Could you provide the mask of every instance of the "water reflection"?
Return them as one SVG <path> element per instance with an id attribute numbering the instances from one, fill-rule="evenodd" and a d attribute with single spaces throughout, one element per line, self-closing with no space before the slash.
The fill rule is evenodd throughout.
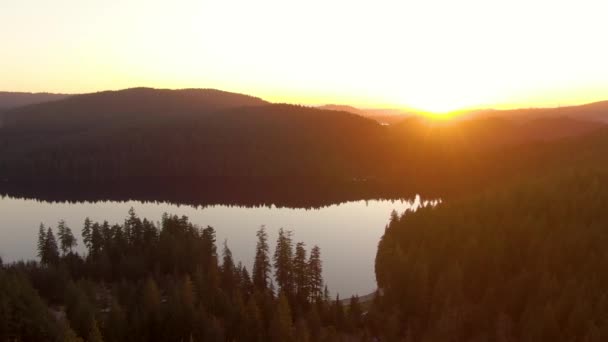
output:
<path id="1" fill-rule="evenodd" d="M 35 258 L 37 229 L 40 223 L 55 226 L 59 219 L 64 219 L 79 238 L 78 252 L 83 252 L 80 234 L 83 221 L 88 216 L 94 221 L 107 220 L 111 223 L 121 223 L 132 206 L 139 216 L 157 222 L 164 212 L 188 216 L 192 222 L 201 226 L 211 225 L 216 229 L 218 245 L 226 239 L 236 261 L 242 261 L 250 271 L 253 262 L 255 243 L 255 231 L 262 225 L 266 226 L 272 246 L 276 239 L 278 229 L 282 227 L 294 232 L 294 242 L 304 241 L 309 249 L 316 244 L 321 248 L 324 265 L 324 276 L 332 294 L 339 292 L 342 297 L 357 293 L 363 295 L 375 290 L 374 262 L 377 244 L 384 231 L 392 209 L 401 212 L 407 209 L 415 209 L 423 203 L 418 196 L 412 201 L 398 200 L 362 200 L 330 205 L 314 209 L 292 208 L 278 208 L 274 206 L 247 207 L 226 205 L 199 206 L 133 201 L 114 202 L 110 201 L 67 203 L 3 197 L 0 201 L 0 254 L 5 261 Z"/>

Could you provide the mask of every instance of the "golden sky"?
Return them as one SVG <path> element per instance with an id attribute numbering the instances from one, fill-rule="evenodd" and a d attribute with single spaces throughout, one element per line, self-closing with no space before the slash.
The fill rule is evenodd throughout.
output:
<path id="1" fill-rule="evenodd" d="M 441 111 L 477 107 L 504 108 L 576 104 L 608 99 L 608 2 L 587 0 L 566 1 L 554 0 L 403 0 L 399 1 L 283 0 L 165 0 L 0 0 L 0 90 L 65 92 L 76 93 L 141 86 L 165 88 L 215 88 L 255 95 L 271 101 L 311 104 L 342 103 L 365 107 L 400 106 L 432 111 Z"/>

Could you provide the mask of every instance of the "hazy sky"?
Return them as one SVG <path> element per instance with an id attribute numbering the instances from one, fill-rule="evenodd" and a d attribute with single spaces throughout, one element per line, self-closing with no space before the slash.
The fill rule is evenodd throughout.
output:
<path id="1" fill-rule="evenodd" d="M 397 105 L 439 111 L 468 107 L 487 107 L 554 106 L 608 99 L 608 5 L 607 1 L 511 0 L 410 0 L 392 1 L 272 0 L 218 1 L 196 0 L 0 0 L 0 90 L 67 92 L 73 93 L 141 86 L 172 88 L 194 87 L 215 88 L 257 95 L 268 100 L 311 104 L 346 103 L 367 107 Z"/>

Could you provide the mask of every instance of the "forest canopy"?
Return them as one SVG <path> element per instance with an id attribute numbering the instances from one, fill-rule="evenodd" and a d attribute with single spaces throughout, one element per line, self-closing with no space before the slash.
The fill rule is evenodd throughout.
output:
<path id="1" fill-rule="evenodd" d="M 426 208 L 393 216 L 379 245 L 376 261 L 376 276 L 389 310 L 395 311 L 402 323 L 400 334 L 417 341 L 601 341 L 608 338 L 608 278 L 603 271 L 607 268 L 608 222 L 608 170 L 603 167 L 573 172 L 552 172 L 543 178 L 531 179 L 519 184 Z"/>
<path id="2" fill-rule="evenodd" d="M 257 242 L 253 267 L 250 271 L 234 258 L 226 240 L 217 247 L 214 228 L 194 225 L 187 217 L 164 215 L 158 224 L 139 218 L 132 209 L 122 225 L 85 220 L 81 230 L 82 241 L 78 241 L 71 228 L 62 220 L 55 228 L 40 225 L 37 245 L 39 261 L 21 262 L 0 266 L 0 341 L 176 341 L 311 341 L 363 336 L 367 333 L 363 326 L 363 310 L 356 295 L 344 303 L 338 296 L 332 299 L 324 281 L 320 247 L 314 246 L 309 250 L 303 242 L 295 242 L 291 231 L 280 229 L 272 256 L 266 231 L 263 226 L 256 232 Z M 84 256 L 74 253 L 74 246 L 83 243 L 87 251 Z"/>

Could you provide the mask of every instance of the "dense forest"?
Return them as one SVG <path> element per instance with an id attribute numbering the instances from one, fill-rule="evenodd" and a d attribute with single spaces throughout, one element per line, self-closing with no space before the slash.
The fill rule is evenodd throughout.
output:
<path id="1" fill-rule="evenodd" d="M 13 263 L 0 267 L 0 341 L 282 341 L 328 341 L 368 339 L 372 336 L 381 336 L 382 332 L 376 328 L 383 320 L 378 315 L 365 318 L 363 305 L 356 296 L 341 301 L 338 294 L 332 299 L 322 278 L 321 250 L 315 246 L 308 251 L 303 243 L 294 241 L 291 231 L 280 230 L 272 256 L 264 226 L 258 230 L 254 262 L 251 272 L 240 263 L 236 263 L 226 241 L 217 249 L 213 227 L 197 227 L 186 217 L 164 215 L 159 223 L 154 224 L 130 211 L 122 226 L 85 220 L 82 229 L 82 242 L 78 242 L 70 228 L 61 220 L 55 228 L 40 226 L 37 246 L 39 261 Z M 84 257 L 72 251 L 78 243 L 83 243 L 88 251 Z"/>
<path id="2" fill-rule="evenodd" d="M 422 194 L 432 198 L 466 191 L 472 186 L 480 187 L 494 184 L 526 172 L 538 172 L 538 165 L 553 164 L 566 165 L 579 156 L 557 154 L 560 145 L 551 145 L 563 139 L 587 139 L 582 136 L 604 131 L 602 123 L 567 117 L 541 118 L 521 123 L 501 118 L 486 118 L 455 122 L 428 121 L 412 118 L 388 126 L 352 113 L 299 106 L 268 103 L 258 98 L 213 90 L 163 90 L 137 88 L 125 90 L 72 96 L 66 99 L 13 109 L 5 113 L 5 122 L 0 135 L 0 191 L 15 196 L 28 196 L 31 188 L 40 197 L 85 200 L 137 198 L 147 200 L 165 200 L 209 204 L 223 202 L 227 193 L 238 205 L 269 202 L 315 206 L 337 201 Z M 588 143 L 575 141 L 565 144 L 576 149 Z M 319 203 L 308 203 L 307 199 L 324 199 Z"/>
<path id="3" fill-rule="evenodd" d="M 376 260 L 376 276 L 389 310 L 399 317 L 401 337 L 414 341 L 603 341 L 608 340 L 608 277 L 603 273 L 607 266 L 608 224 L 608 171 L 605 166 L 589 169 L 581 168 L 575 171 L 547 170 L 545 176 L 453 201 L 447 201 L 436 207 L 428 207 L 401 215 L 394 214 L 379 247 Z M 605 159 L 597 159 L 597 165 L 605 164 Z"/>
<path id="4" fill-rule="evenodd" d="M 320 249 L 295 242 L 290 231 L 281 230 L 272 256 L 264 227 L 257 232 L 258 242 L 252 272 L 234 260 L 226 240 L 218 248 L 213 227 L 198 227 L 185 217 L 165 215 L 158 224 L 130 212 L 123 225 L 84 221 L 79 242 L 63 221 L 54 228 L 40 226 L 38 240 L 38 261 L 0 264 L 0 341 L 362 341 L 603 341 L 608 339 L 608 277 L 602 274 L 607 261 L 608 132 L 602 123 L 572 117 L 555 117 L 540 111 L 534 120 L 508 120 L 484 111 L 478 119 L 447 122 L 429 122 L 413 118 L 387 126 L 348 112 L 269 103 L 252 97 L 209 90 L 166 91 L 135 89 L 85 95 L 9 110 L 0 135 L 0 192 L 41 198 L 73 200 L 131 198 L 197 203 L 266 204 L 313 206 L 352 199 L 418 194 L 442 198 L 441 204 L 391 216 L 376 257 L 376 275 L 379 291 L 362 302 L 357 296 L 346 300 L 329 294 L 323 281 Z M 589 105 L 587 114 L 601 119 L 604 103 Z M 85 256 L 73 252 L 77 242 L 87 247 Z"/>
<path id="5" fill-rule="evenodd" d="M 3 111 L 29 105 L 51 101 L 60 100 L 68 97 L 69 95 L 64 94 L 44 93 L 36 93 L 14 92 L 8 92 L 0 91 L 0 123 L 2 118 L 1 114 Z"/>

